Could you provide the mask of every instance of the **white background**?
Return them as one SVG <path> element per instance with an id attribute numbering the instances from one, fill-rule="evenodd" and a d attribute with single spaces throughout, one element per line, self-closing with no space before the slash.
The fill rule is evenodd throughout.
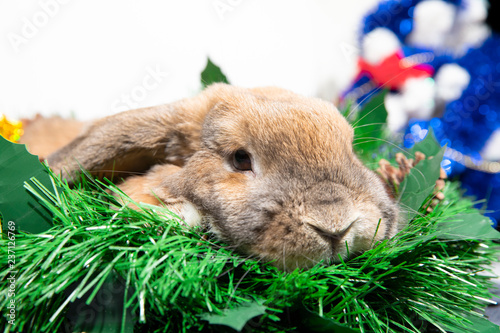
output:
<path id="1" fill-rule="evenodd" d="M 340 90 L 345 88 L 355 73 L 357 32 L 363 15 L 376 4 L 377 0 L 342 1 L 338 0 L 161 0 L 134 1 L 120 0 L 63 0 L 15 1 L 0 0 L 0 112 L 13 119 L 32 116 L 36 113 L 47 115 L 75 116 L 79 119 L 96 118 L 128 108 L 155 105 L 194 95 L 200 90 L 199 76 L 208 56 L 223 69 L 231 83 L 245 87 L 271 85 L 281 86 L 303 94 L 334 100 Z M 150 73 L 155 71 L 159 72 L 155 79 Z"/>

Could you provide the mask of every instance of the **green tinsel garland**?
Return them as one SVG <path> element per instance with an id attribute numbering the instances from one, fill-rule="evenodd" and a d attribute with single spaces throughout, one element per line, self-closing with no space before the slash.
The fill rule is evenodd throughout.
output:
<path id="1" fill-rule="evenodd" d="M 490 302 L 489 277 L 483 273 L 499 253 L 492 240 L 500 238 L 487 219 L 474 209 L 472 200 L 462 197 L 457 183 L 448 183 L 444 189 L 445 199 L 429 214 L 425 214 L 430 197 L 419 202 L 408 226 L 394 238 L 375 245 L 373 249 L 355 258 L 330 266 L 320 263 L 311 269 L 282 272 L 270 265 L 244 257 L 198 228 L 190 229 L 164 208 L 139 204 L 139 211 L 119 205 L 112 193 L 121 195 L 126 203 L 129 199 L 113 185 L 84 176 L 78 188 L 73 189 L 49 172 L 49 183 L 33 179 L 25 184 L 30 199 L 45 206 L 53 216 L 53 227 L 41 233 L 17 232 L 15 236 L 15 264 L 9 261 L 9 221 L 4 221 L 0 246 L 2 323 L 4 332 L 230 332 L 236 330 L 259 332 L 418 332 L 437 331 L 490 333 L 500 330 L 483 316 L 484 308 Z M 367 161 L 374 157 L 391 157 L 391 145 L 384 145 L 383 124 L 386 117 L 374 112 L 384 98 L 379 96 L 355 117 L 358 154 Z M 13 299 L 15 304 L 15 325 L 9 325 L 9 307 Z M 14 295 L 9 294 L 12 272 L 16 272 Z M 435 144 L 429 150 L 435 154 L 440 148 Z M 0 209 L 5 199 L 0 192 Z M 6 179 L 0 173 L 0 185 Z"/>
<path id="2" fill-rule="evenodd" d="M 240 256 L 223 244 L 204 239 L 202 230 L 185 228 L 176 218 L 167 219 L 168 212 L 160 208 L 146 207 L 141 211 L 110 205 L 116 201 L 105 190 L 118 191 L 116 187 L 91 181 L 84 182 L 78 190 L 72 190 L 56 179 L 59 196 L 46 203 L 55 214 L 54 227 L 41 234 L 17 234 L 16 239 L 16 313 L 16 327 L 5 327 L 6 332 L 60 332 L 71 323 L 71 331 L 99 331 L 108 332 L 102 327 L 122 327 L 123 332 L 156 332 L 221 331 L 219 323 L 240 328 L 243 323 L 257 332 L 282 332 L 299 329 L 310 331 L 355 332 L 357 328 L 362 332 L 420 332 L 434 326 L 442 331 L 465 332 L 497 332 L 498 328 L 483 318 L 482 310 L 490 298 L 488 291 L 488 277 L 481 274 L 497 253 L 491 242 L 473 239 L 482 236 L 488 238 L 493 230 L 467 199 L 460 198 L 457 184 L 450 183 L 444 190 L 447 198 L 429 215 L 420 215 L 400 234 L 358 257 L 332 266 L 318 265 L 311 269 L 285 273 L 270 266 Z M 96 306 L 108 304 L 98 294 L 110 287 L 118 309 L 129 308 L 119 314 L 119 318 L 95 311 Z M 7 270 L 2 270 L 0 302 L 6 310 Z M 76 310 L 84 317 L 90 312 L 109 326 L 94 322 L 94 330 L 89 329 L 89 318 L 73 318 Z M 2 268 L 7 266 L 6 241 L 0 240 Z M 80 307 L 70 306 L 81 297 L 81 302 Z"/>

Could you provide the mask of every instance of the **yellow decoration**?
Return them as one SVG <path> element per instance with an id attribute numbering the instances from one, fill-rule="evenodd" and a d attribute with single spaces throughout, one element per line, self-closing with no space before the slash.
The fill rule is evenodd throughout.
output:
<path id="1" fill-rule="evenodd" d="M 17 143 L 24 132 L 22 126 L 22 122 L 20 121 L 12 121 L 6 118 L 4 114 L 0 114 L 0 135 L 12 142 Z"/>

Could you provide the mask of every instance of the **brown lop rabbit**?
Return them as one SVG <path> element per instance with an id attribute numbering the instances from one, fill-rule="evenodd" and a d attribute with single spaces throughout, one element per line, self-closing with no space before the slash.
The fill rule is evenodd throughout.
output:
<path id="1" fill-rule="evenodd" d="M 203 225 L 218 237 L 244 253 L 268 261 L 283 269 L 311 266 L 321 260 L 331 262 L 367 250 L 376 242 L 394 236 L 398 228 L 398 206 L 388 194 L 382 180 L 359 161 L 352 149 L 353 129 L 332 104 L 318 99 L 308 98 L 277 88 L 245 89 L 216 83 L 197 96 L 167 105 L 134 110 L 107 117 L 93 123 L 71 142 L 47 157 L 50 167 L 71 181 L 82 167 L 99 177 L 143 171 L 142 175 L 129 177 L 120 187 L 135 201 L 168 206 L 190 225 Z"/>

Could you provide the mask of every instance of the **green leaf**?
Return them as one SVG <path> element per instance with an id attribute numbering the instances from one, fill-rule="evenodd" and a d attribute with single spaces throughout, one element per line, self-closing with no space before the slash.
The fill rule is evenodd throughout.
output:
<path id="1" fill-rule="evenodd" d="M 500 239 L 500 233 L 492 227 L 492 223 L 490 219 L 476 212 L 477 213 L 465 214 L 458 214 L 449 218 L 444 221 L 437 224 L 438 238 L 442 239 L 457 240 L 473 240 L 477 239 L 484 240 L 491 240 Z"/>
<path id="2" fill-rule="evenodd" d="M 52 227 L 52 215 L 24 186 L 24 182 L 30 182 L 30 178 L 35 178 L 48 189 L 54 188 L 46 168 L 40 163 L 38 157 L 30 154 L 24 145 L 13 143 L 0 136 L 0 212 L 2 215 L 2 226 L 5 231 L 8 221 L 14 221 L 16 225 L 16 229 L 32 233 L 40 233 L 45 231 Z"/>
<path id="3" fill-rule="evenodd" d="M 485 318 L 479 317 L 475 315 L 468 313 L 464 313 L 464 319 L 470 321 L 470 323 L 458 322 L 454 325 L 442 325 L 444 329 L 451 332 L 458 333 L 500 333 L 500 327 Z"/>
<path id="4" fill-rule="evenodd" d="M 327 318 L 321 317 L 317 314 L 313 313 L 309 313 L 309 315 L 304 319 L 301 326 L 309 332 L 321 332 L 344 333 L 358 333 L 361 331 L 352 329 L 341 324 L 331 319 Z"/>
<path id="5" fill-rule="evenodd" d="M 468 329 L 463 331 L 464 333 L 472 332 L 470 331 L 474 330 L 479 333 L 500 333 L 500 327 L 485 318 L 478 317 L 468 313 L 464 315 L 471 323 Z"/>
<path id="6" fill-rule="evenodd" d="M 421 141 L 415 144 L 410 150 L 410 151 L 413 155 L 417 152 L 420 152 L 424 154 L 428 157 L 437 155 L 442 149 L 442 148 L 439 144 L 435 138 L 434 133 L 432 128 L 429 128 L 428 132 L 425 138 Z"/>
<path id="7" fill-rule="evenodd" d="M 207 58 L 207 63 L 205 68 L 201 74 L 201 81 L 204 88 L 213 83 L 219 83 L 217 82 L 225 83 L 229 83 L 226 77 L 222 72 L 220 68 L 211 61 L 210 58 Z"/>
<path id="8" fill-rule="evenodd" d="M 265 314 L 267 307 L 262 304 L 262 301 L 253 301 L 253 302 L 242 304 L 241 306 L 234 308 L 225 310 L 223 315 L 206 313 L 201 315 L 202 319 L 207 321 L 211 324 L 215 324 L 229 326 L 237 331 L 241 331 L 247 322 L 254 317 L 259 316 Z"/>
<path id="9" fill-rule="evenodd" d="M 355 148 L 358 154 L 365 155 L 375 153 L 377 148 L 384 144 L 384 140 L 380 140 L 386 127 L 387 113 L 384 102 L 388 90 L 384 90 L 370 99 L 359 112 L 353 124 L 355 141 Z"/>
<path id="10" fill-rule="evenodd" d="M 431 130 L 424 140 L 413 147 L 410 151 L 414 157 L 415 152 L 419 151 L 425 154 L 427 158 L 432 157 L 432 159 L 426 159 L 418 163 L 405 178 L 400 186 L 399 190 L 401 194 L 400 201 L 407 214 L 405 218 L 409 222 L 417 213 L 419 209 L 428 197 L 433 191 L 437 179 L 439 178 L 441 165 L 445 150 L 445 147 L 441 148 L 433 136 Z"/>

